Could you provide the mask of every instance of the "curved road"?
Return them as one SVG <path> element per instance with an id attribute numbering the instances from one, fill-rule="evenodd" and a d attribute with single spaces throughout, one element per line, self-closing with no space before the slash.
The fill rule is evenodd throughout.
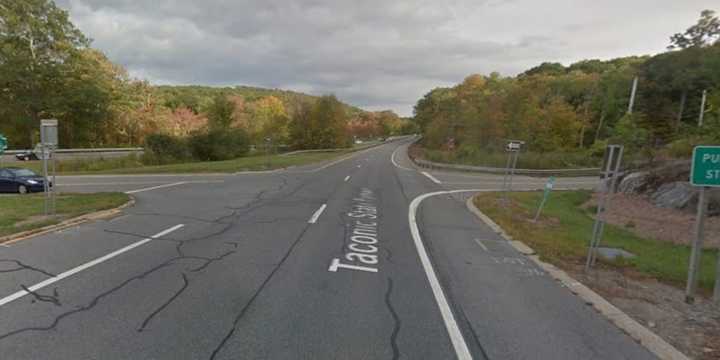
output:
<path id="1" fill-rule="evenodd" d="M 466 210 L 464 201 L 472 192 L 437 193 L 450 190 L 499 188 L 502 178 L 495 176 L 416 171 L 406 156 L 407 142 L 392 142 L 333 162 L 269 173 L 228 175 L 65 177 L 57 181 L 63 190 L 118 190 L 132 192 L 138 203 L 114 219 L 92 223 L 0 247 L 0 354 L 3 359 L 515 359 L 652 359 L 652 355 L 529 262 Z M 594 178 L 559 179 L 558 187 L 593 187 Z M 539 188 L 543 179 L 517 178 L 516 188 Z"/>

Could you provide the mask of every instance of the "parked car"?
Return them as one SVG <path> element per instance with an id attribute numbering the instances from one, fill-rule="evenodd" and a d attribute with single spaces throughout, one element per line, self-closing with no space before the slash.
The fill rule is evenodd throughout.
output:
<path id="1" fill-rule="evenodd" d="M 44 186 L 45 178 L 28 169 L 12 167 L 8 168 L 0 168 L 0 192 L 6 192 L 24 194 L 32 192 L 40 192 L 44 191 Z M 51 181 L 48 185 L 52 186 Z"/>

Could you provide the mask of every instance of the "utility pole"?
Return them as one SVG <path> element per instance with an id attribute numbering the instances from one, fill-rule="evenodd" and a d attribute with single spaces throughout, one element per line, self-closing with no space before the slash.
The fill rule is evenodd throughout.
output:
<path id="1" fill-rule="evenodd" d="M 632 87 L 630 100 L 627 113 L 632 114 L 634 106 L 636 95 L 638 83 L 639 80 L 637 76 L 633 79 L 633 83 Z"/>
<path id="2" fill-rule="evenodd" d="M 698 127 L 702 127 L 704 118 L 706 100 L 707 98 L 707 90 L 703 90 L 701 104 L 700 111 L 698 119 Z"/>

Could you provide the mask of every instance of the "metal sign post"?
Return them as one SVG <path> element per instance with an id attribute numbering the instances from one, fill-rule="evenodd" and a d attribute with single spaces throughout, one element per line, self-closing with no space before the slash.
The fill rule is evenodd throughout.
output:
<path id="1" fill-rule="evenodd" d="M 512 191 L 512 183 L 520 151 L 522 147 L 525 143 L 519 140 L 509 140 L 506 146 L 506 150 L 508 153 L 508 158 L 507 162 L 504 176 L 503 181 L 503 186 L 505 202 L 507 203 L 508 199 L 508 193 Z"/>
<path id="2" fill-rule="evenodd" d="M 547 182 L 545 186 L 543 196 L 541 201 L 534 218 L 532 222 L 537 222 L 545 204 L 548 199 L 551 192 L 554 186 L 555 178 L 556 177 L 550 177 Z"/>
<path id="3" fill-rule="evenodd" d="M 55 213 L 54 202 L 55 204 L 54 184 L 50 187 L 50 178 L 48 172 L 48 160 L 53 158 L 52 152 L 58 145 L 58 120 L 54 119 L 43 119 L 40 124 L 41 146 L 43 167 L 45 202 L 44 207 L 46 217 Z M 53 163 L 53 180 L 54 178 L 54 165 Z M 51 209 L 51 203 L 53 204 Z"/>
<path id="4" fill-rule="evenodd" d="M 615 191 L 617 176 L 619 174 L 624 148 L 622 145 L 608 145 L 606 150 L 602 168 L 601 178 L 604 180 L 602 186 L 602 194 L 599 198 L 597 207 L 597 211 L 585 266 L 585 270 L 588 272 L 595 263 L 597 255 L 597 249 L 601 241 L 604 230 L 605 220 L 605 213 L 610 203 L 610 197 Z"/>
<path id="5" fill-rule="evenodd" d="M 698 278 L 702 254 L 702 244 L 704 240 L 704 221 L 706 216 L 707 208 L 706 191 L 711 187 L 720 187 L 720 146 L 698 146 L 694 148 L 690 176 L 690 182 L 693 186 L 700 187 L 699 192 L 698 207 L 695 228 L 695 235 L 693 240 L 686 289 L 686 294 L 685 301 L 689 304 L 693 303 L 698 283 Z M 713 301 L 720 305 L 720 257 L 719 255 L 716 277 L 714 286 Z"/>

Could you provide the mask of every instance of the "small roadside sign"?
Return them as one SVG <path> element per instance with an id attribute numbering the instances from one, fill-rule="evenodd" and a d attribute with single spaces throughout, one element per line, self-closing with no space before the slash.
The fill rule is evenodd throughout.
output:
<path id="1" fill-rule="evenodd" d="M 1 134 L 0 135 L 0 154 L 4 153 L 4 152 L 7 148 L 7 144 L 8 142 L 6 137 Z"/>
<path id="2" fill-rule="evenodd" d="M 693 152 L 690 180 L 691 184 L 695 186 L 716 187 L 720 187 L 720 146 L 696 146 Z"/>

